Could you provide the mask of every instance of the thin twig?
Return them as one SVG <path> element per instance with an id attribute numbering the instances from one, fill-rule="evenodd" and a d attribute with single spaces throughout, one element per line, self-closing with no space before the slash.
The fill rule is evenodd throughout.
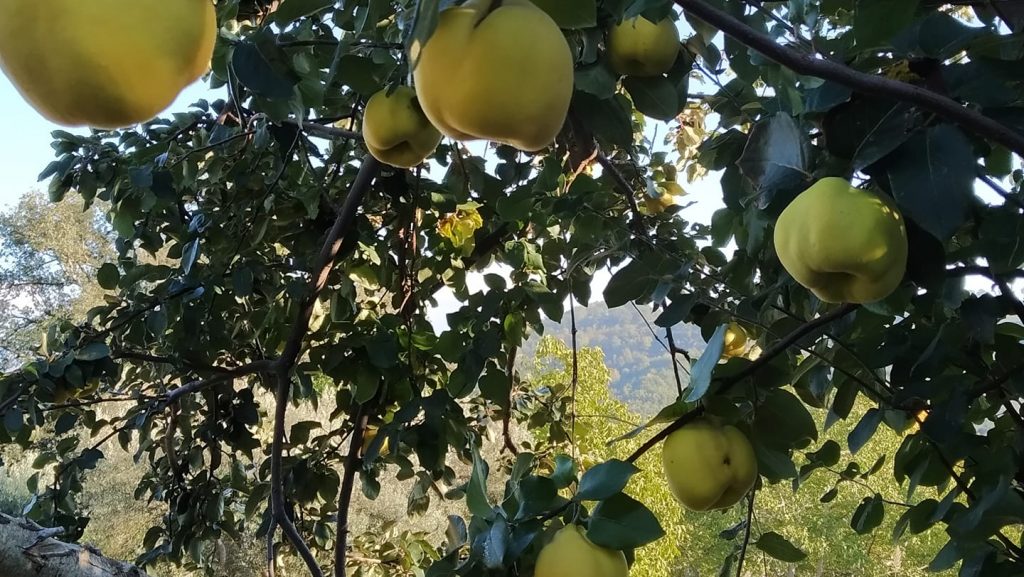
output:
<path id="1" fill-rule="evenodd" d="M 1006 190 L 986 174 L 984 172 L 982 167 L 979 167 L 977 177 L 992 190 L 1002 197 L 1005 201 L 1015 205 L 1024 211 L 1024 201 Z"/>
<path id="2" fill-rule="evenodd" d="M 516 346 L 512 346 L 509 352 L 506 367 L 506 371 L 509 381 L 509 404 L 502 420 L 502 434 L 504 447 L 514 456 L 520 453 L 514 442 L 511 436 L 510 425 L 513 407 L 512 406 L 515 393 L 515 365 L 518 349 Z"/>
<path id="3" fill-rule="evenodd" d="M 570 437 L 573 449 L 573 456 L 575 459 L 577 450 L 576 427 L 576 414 L 578 383 L 578 348 L 577 335 L 578 331 L 576 322 L 575 309 L 575 299 L 570 293 L 570 304 L 571 336 L 572 355 L 571 410 L 571 430 Z"/>
<path id="4" fill-rule="evenodd" d="M 926 88 L 870 74 L 863 73 L 833 61 L 818 58 L 776 43 L 774 39 L 752 28 L 740 20 L 702 0 L 675 0 L 676 4 L 692 15 L 717 28 L 740 43 L 755 50 L 764 56 L 798 73 L 832 81 L 864 94 L 883 96 L 916 105 L 948 120 L 973 133 L 1004 145 L 1011 150 L 1024 155 L 1024 136 L 1001 123 L 982 115 L 954 100 Z"/>
<path id="5" fill-rule="evenodd" d="M 752 490 L 748 496 L 748 505 L 745 522 L 744 535 L 738 559 L 736 576 L 741 577 L 747 551 L 751 536 L 751 528 L 755 502 L 756 490 Z"/>
<path id="6" fill-rule="evenodd" d="M 596 159 L 603 168 L 612 178 L 620 192 L 626 198 L 632 214 L 631 224 L 635 233 L 639 236 L 644 236 L 643 218 L 634 194 L 634 189 L 622 173 L 602 152 L 598 151 L 596 155 Z"/>
<path id="7" fill-rule="evenodd" d="M 345 577 L 347 572 L 346 565 L 347 546 L 349 529 L 348 522 L 355 477 L 362 461 L 360 454 L 369 416 L 364 406 L 360 404 L 352 418 L 353 429 L 348 452 L 345 459 L 343 477 L 339 494 L 335 549 L 334 553 L 335 569 L 334 573 L 335 577 Z"/>
<path id="8" fill-rule="evenodd" d="M 676 352 L 678 349 L 676 346 L 674 336 L 671 327 L 666 328 L 666 339 L 668 343 L 674 376 L 678 394 L 677 399 L 681 399 L 683 396 L 683 386 L 678 366 L 676 360 Z"/>

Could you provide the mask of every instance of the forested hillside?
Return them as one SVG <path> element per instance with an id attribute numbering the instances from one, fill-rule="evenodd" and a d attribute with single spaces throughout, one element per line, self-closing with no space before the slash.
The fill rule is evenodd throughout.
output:
<path id="1" fill-rule="evenodd" d="M 614 394 L 634 411 L 643 415 L 652 415 L 675 400 L 676 388 L 664 330 L 652 324 L 658 313 L 652 313 L 650 306 L 637 307 L 627 306 L 610 309 L 600 300 L 585 306 L 576 305 L 577 335 L 578 345 L 582 347 L 597 347 L 604 352 L 605 362 L 611 371 L 611 387 Z M 703 350 L 705 344 L 696 325 L 680 324 L 672 329 L 676 346 L 695 354 Z M 571 338 L 571 326 L 567 315 L 561 324 L 547 323 L 546 332 L 568 343 Z M 531 357 L 537 340 L 532 339 L 526 345 L 527 358 Z M 685 387 L 687 375 L 681 368 L 680 375 Z M 679 363 L 686 363 L 680 356 Z"/>

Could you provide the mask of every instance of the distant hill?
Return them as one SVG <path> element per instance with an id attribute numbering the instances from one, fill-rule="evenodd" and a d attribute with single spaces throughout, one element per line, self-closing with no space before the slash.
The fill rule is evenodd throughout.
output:
<path id="1" fill-rule="evenodd" d="M 582 347 L 598 347 L 605 353 L 605 360 L 613 375 L 611 387 L 616 396 L 628 404 L 630 408 L 644 415 L 652 415 L 676 399 L 676 387 L 669 354 L 644 322 L 645 317 L 664 344 L 665 340 L 664 329 L 654 326 L 653 322 L 657 315 L 649 307 L 639 307 L 639 311 L 629 304 L 609 310 L 603 302 L 596 302 L 587 307 L 577 305 L 576 310 L 578 345 Z M 698 327 L 691 325 L 679 325 L 672 330 L 677 346 L 693 353 L 699 353 L 705 346 Z M 546 325 L 547 334 L 555 336 L 569 343 L 571 338 L 568 310 L 560 324 L 550 323 Z M 531 358 L 537 339 L 533 338 L 525 348 L 525 359 Z M 686 383 L 686 374 L 681 371 L 684 387 Z"/>

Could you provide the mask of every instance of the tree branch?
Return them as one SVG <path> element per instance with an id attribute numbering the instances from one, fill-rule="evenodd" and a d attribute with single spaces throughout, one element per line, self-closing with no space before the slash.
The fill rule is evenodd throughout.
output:
<path id="1" fill-rule="evenodd" d="M 369 417 L 364 406 L 360 405 L 357 409 L 352 419 L 353 427 L 348 454 L 345 459 L 343 476 L 339 494 L 335 550 L 334 554 L 335 568 L 334 573 L 335 577 L 345 577 L 347 573 L 346 562 L 348 535 L 348 522 L 355 477 L 362 461 L 360 454 Z"/>
<path id="2" fill-rule="evenodd" d="M 291 388 L 291 372 L 299 356 L 309 325 L 315 304 L 326 285 L 346 233 L 354 224 L 358 210 L 382 165 L 374 158 L 368 154 L 364 159 L 340 212 L 326 238 L 313 270 L 315 274 L 310 280 L 306 296 L 280 358 L 275 363 L 277 382 L 274 429 L 271 453 L 271 504 L 272 514 L 286 536 L 302 557 L 314 577 L 323 577 L 323 571 L 287 513 L 283 485 L 283 452 L 285 423 Z"/>
<path id="3" fill-rule="evenodd" d="M 266 360 L 252 362 L 234 369 L 230 369 L 214 377 L 200 381 L 195 381 L 169 391 L 162 399 L 164 407 L 178 402 L 181 397 L 196 393 L 229 380 L 240 377 L 254 374 L 271 372 L 276 367 L 276 361 Z"/>
<path id="4" fill-rule="evenodd" d="M 635 235 L 644 236 L 644 230 L 642 216 L 635 198 L 634 189 L 619 169 L 601 152 L 597 151 L 596 156 L 596 160 L 611 177 L 619 190 L 626 198 L 629 205 L 632 216 L 631 222 Z"/>
<path id="5" fill-rule="evenodd" d="M 766 57 L 798 73 L 832 81 L 864 94 L 888 97 L 915 105 L 944 118 L 975 134 L 1003 145 L 1024 156 L 1024 136 L 996 121 L 975 112 L 956 101 L 926 88 L 857 71 L 838 63 L 814 57 L 778 44 L 770 37 L 750 27 L 740 20 L 702 0 L 674 0 L 676 4 L 692 15 L 719 29 L 739 42 L 757 51 Z"/>
<path id="6" fill-rule="evenodd" d="M 749 377 L 781 355 L 800 340 L 819 329 L 841 319 L 857 310 L 860 305 L 852 304 L 846 304 L 830 312 L 803 324 L 767 350 L 763 354 L 740 371 L 722 380 L 718 390 L 719 394 L 726 392 L 740 382 Z M 687 424 L 693 421 L 703 413 L 703 409 L 698 407 L 678 419 L 660 431 L 652 437 L 627 458 L 627 462 L 634 462 L 664 439 Z"/>
<path id="7" fill-rule="evenodd" d="M 744 535 L 738 559 L 736 577 L 742 577 L 742 572 L 747 551 L 751 536 L 751 529 L 756 493 L 756 488 L 748 496 L 748 506 L 745 523 Z"/>
<path id="8" fill-rule="evenodd" d="M 303 122 L 302 124 L 289 122 L 310 136 L 329 139 L 348 139 L 362 141 L 362 137 L 361 133 L 354 131 L 342 129 L 330 126 L 326 126 L 312 122 Z"/>

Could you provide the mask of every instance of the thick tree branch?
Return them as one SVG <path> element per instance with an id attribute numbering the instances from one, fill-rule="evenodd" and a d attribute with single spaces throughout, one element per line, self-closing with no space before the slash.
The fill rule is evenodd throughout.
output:
<path id="1" fill-rule="evenodd" d="M 1024 156 L 1024 136 L 996 121 L 980 114 L 947 97 L 922 87 L 857 71 L 838 63 L 818 58 L 776 43 L 774 39 L 750 27 L 742 21 L 702 0 L 675 0 L 676 4 L 692 15 L 719 29 L 739 42 L 755 50 L 770 59 L 798 73 L 832 81 L 864 94 L 886 97 L 913 104 L 955 123 L 967 131 L 1003 145 Z"/>
<path id="2" fill-rule="evenodd" d="M 803 324 L 767 350 L 763 354 L 740 371 L 720 381 L 719 394 L 725 392 L 752 375 L 778 357 L 803 338 L 828 325 L 841 319 L 857 310 L 860 305 L 846 304 L 834 310 Z M 703 414 L 703 409 L 698 407 L 678 419 L 660 431 L 652 437 L 627 458 L 627 462 L 634 462 L 664 439 L 687 424 L 695 420 Z"/>
<path id="3" fill-rule="evenodd" d="M 369 190 L 381 167 L 380 163 L 368 154 L 364 159 L 340 212 L 326 238 L 313 270 L 315 274 L 310 280 L 306 296 L 280 358 L 275 363 L 277 383 L 273 439 L 271 453 L 271 507 L 273 516 L 285 535 L 300 554 L 314 577 L 323 577 L 323 573 L 312 553 L 288 515 L 284 496 L 283 471 L 283 455 L 285 422 L 291 389 L 291 372 L 298 359 L 304 340 L 308 332 L 314 306 L 325 286 L 347 232 L 353 226 L 363 199 Z"/>

